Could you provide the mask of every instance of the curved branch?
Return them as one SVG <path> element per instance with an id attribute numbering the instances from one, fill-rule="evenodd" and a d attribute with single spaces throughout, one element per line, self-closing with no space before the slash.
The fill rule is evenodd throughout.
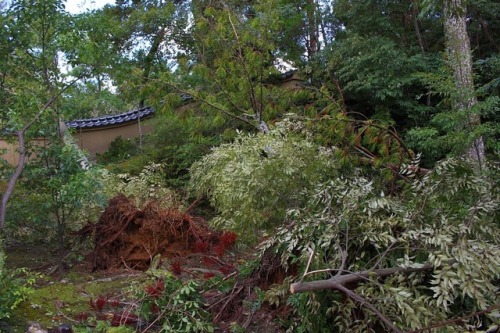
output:
<path id="1" fill-rule="evenodd" d="M 2 196 L 0 208 L 0 230 L 4 228 L 5 222 L 7 205 L 18 179 L 21 175 L 26 161 L 26 153 L 25 134 L 32 125 L 40 119 L 43 114 L 57 99 L 62 93 L 82 78 L 78 77 L 71 82 L 57 93 L 51 97 L 32 119 L 19 130 L 15 132 L 18 138 L 19 150 L 19 160 L 15 171 L 10 178 L 6 189 Z"/>
<path id="2" fill-rule="evenodd" d="M 315 281 L 294 283 L 290 285 L 290 293 L 296 293 L 326 289 L 336 289 L 369 309 L 394 332 L 399 333 L 403 332 L 398 328 L 372 304 L 356 293 L 344 286 L 347 284 L 367 279 L 371 276 L 381 277 L 388 276 L 399 273 L 407 274 L 417 272 L 425 271 L 431 269 L 434 265 L 428 263 L 418 268 L 404 268 L 400 267 L 380 269 L 370 270 L 359 272 L 354 272 L 339 276 L 338 275 L 326 280 L 319 280 Z"/>
<path id="3" fill-rule="evenodd" d="M 215 109 L 232 118 L 243 122 L 259 130 L 258 125 L 238 115 L 234 114 L 223 108 L 210 102 L 207 100 L 199 96 L 196 96 L 189 92 L 180 88 L 175 85 L 171 83 L 165 83 L 169 86 L 180 93 L 186 94 L 192 96 L 194 99 L 199 101 Z"/>
<path id="4" fill-rule="evenodd" d="M 394 332 L 399 333 L 403 333 L 403 331 L 402 331 L 398 328 L 371 303 L 367 301 L 362 297 L 358 294 L 347 288 L 343 286 L 339 286 L 338 289 L 339 290 L 343 292 L 348 296 L 362 305 L 366 306 L 368 308 L 383 322 Z"/>

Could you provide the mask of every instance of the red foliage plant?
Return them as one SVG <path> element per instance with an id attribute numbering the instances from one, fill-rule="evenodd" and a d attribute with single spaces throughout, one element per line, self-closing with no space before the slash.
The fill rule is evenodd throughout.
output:
<path id="1" fill-rule="evenodd" d="M 195 244 L 195 252 L 198 253 L 207 253 L 209 248 L 209 243 L 206 241 L 197 240 Z"/>
<path id="2" fill-rule="evenodd" d="M 110 300 L 109 302 L 112 307 L 119 307 L 121 303 L 120 302 L 119 300 L 113 299 L 114 300 Z"/>
<path id="3" fill-rule="evenodd" d="M 170 264 L 170 268 L 173 274 L 178 276 L 181 275 L 181 274 L 183 270 L 180 262 L 176 260 L 177 261 L 172 261 Z"/>
<path id="4" fill-rule="evenodd" d="M 154 283 L 154 284 L 146 286 L 146 293 L 150 296 L 155 298 L 160 296 L 163 293 L 164 289 L 164 284 L 163 280 L 159 279 Z"/>
<path id="5" fill-rule="evenodd" d="M 215 246 L 213 248 L 214 253 L 218 256 L 221 257 L 225 254 L 226 250 L 232 247 L 236 243 L 237 239 L 237 235 L 233 232 L 224 232 L 219 239 L 219 243 Z"/>
<path id="6" fill-rule="evenodd" d="M 216 275 L 215 274 L 210 272 L 206 272 L 205 274 L 204 272 L 204 279 L 208 279 L 207 280 L 212 278 Z"/>
<path id="7" fill-rule="evenodd" d="M 96 311 L 102 311 L 108 300 L 107 301 L 107 297 L 105 297 L 99 296 L 96 300 L 90 299 L 90 308 Z"/>
<path id="8" fill-rule="evenodd" d="M 224 232 L 220 238 L 220 244 L 223 244 L 226 248 L 226 249 L 231 247 L 236 244 L 237 239 L 237 235 L 233 232 Z"/>
<path id="9" fill-rule="evenodd" d="M 234 267 L 230 265 L 224 265 L 219 268 L 219 271 L 225 275 L 227 275 L 232 272 L 234 271 Z"/>
<path id="10" fill-rule="evenodd" d="M 225 253 L 226 249 L 226 246 L 222 243 L 220 243 L 215 246 L 214 246 L 213 250 L 218 257 L 222 257 Z"/>
<path id="11" fill-rule="evenodd" d="M 122 312 L 124 313 L 118 314 L 119 313 L 114 313 L 111 322 L 111 326 L 129 325 L 138 323 L 140 318 L 136 315 L 127 310 L 126 310 Z"/>
<path id="12" fill-rule="evenodd" d="M 74 319 L 80 323 L 82 323 L 89 319 L 90 316 L 89 313 L 85 312 L 80 312 L 82 313 L 77 314 L 76 318 Z"/>
<path id="13" fill-rule="evenodd" d="M 203 262 L 206 267 L 210 267 L 210 268 L 214 267 L 218 267 L 219 265 L 219 261 L 216 259 L 212 257 L 209 257 L 205 256 L 204 258 L 203 256 Z"/>

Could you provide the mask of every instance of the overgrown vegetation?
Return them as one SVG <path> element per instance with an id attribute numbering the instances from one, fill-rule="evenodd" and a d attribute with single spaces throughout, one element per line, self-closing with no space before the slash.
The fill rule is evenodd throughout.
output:
<path id="1" fill-rule="evenodd" d="M 18 306 L 33 292 L 32 287 L 35 281 L 34 276 L 27 275 L 26 270 L 18 269 L 13 270 L 5 268 L 5 262 L 6 258 L 5 253 L 1 247 L 0 250 L 0 291 L 1 289 L 0 298 L 0 320 L 7 318 L 10 318 Z M 0 243 L 3 247 L 3 242 Z"/>
<path id="2" fill-rule="evenodd" d="M 335 330 L 358 332 L 381 329 L 385 331 L 394 330 L 393 324 L 401 331 L 413 330 L 441 322 L 450 331 L 462 331 L 463 322 L 459 317 L 488 309 L 494 309 L 498 303 L 496 282 L 500 273 L 498 260 L 500 252 L 497 229 L 499 194 L 493 186 L 498 180 L 497 175 L 477 175 L 467 161 L 451 159 L 440 162 L 435 169 L 420 179 L 415 177 L 398 196 L 386 196 L 381 188 L 360 173 L 348 175 L 320 184 L 310 192 L 311 200 L 306 209 L 288 210 L 288 225 L 280 228 L 274 236 L 264 244 L 263 250 L 271 248 L 279 254 L 283 265 L 288 266 L 292 263 L 301 267 L 301 272 L 297 278 L 290 281 L 292 293 L 331 288 L 341 295 L 331 298 L 318 298 L 316 294 L 298 295 L 280 294 L 279 287 L 267 293 L 268 300 L 276 304 L 290 303 L 296 314 L 290 325 L 298 331 Z M 495 327 L 495 317 L 483 318 L 482 327 Z M 319 316 L 330 318 L 318 327 L 313 319 Z M 472 317 L 466 324 L 468 328 L 477 327 Z M 314 303 L 315 307 L 305 307 L 306 303 Z M 456 316 L 457 320 L 447 320 Z"/>
<path id="3" fill-rule="evenodd" d="M 286 209 L 303 207 L 307 198 L 307 190 L 314 187 L 316 183 L 334 176 L 336 167 L 332 152 L 300 138 L 288 132 L 286 128 L 278 126 L 267 134 L 252 135 L 240 133 L 234 142 L 217 147 L 213 152 L 194 164 L 191 169 L 191 184 L 196 195 L 206 195 L 212 204 L 218 211 L 218 216 L 211 221 L 216 227 L 233 230 L 253 241 L 260 238 L 262 231 L 270 232 L 283 223 Z"/>
<path id="4" fill-rule="evenodd" d="M 314 0 L 202 1 L 122 1 L 79 15 L 66 13 L 62 0 L 0 2 L 0 127 L 6 142 L 19 143 L 19 162 L 12 166 L 2 159 L 0 229 L 8 246 L 43 246 L 54 260 L 35 268 L 61 283 L 33 279 L 27 270 L 6 269 L 0 250 L 0 319 L 28 313 L 46 325 L 57 325 L 66 319 L 76 321 L 75 331 L 120 332 L 143 331 L 210 332 L 220 330 L 236 332 L 453 332 L 498 330 L 500 261 L 499 217 L 499 143 L 500 4 L 490 0 L 399 1 L 339 0 L 332 3 Z M 155 107 L 154 131 L 139 140 L 116 138 L 93 166 L 65 130 L 64 120 L 124 112 L 144 105 Z M 90 288 L 96 284 L 74 278 L 88 270 L 91 277 L 117 270 L 126 275 L 140 268 L 126 293 L 108 294 Z M 34 284 L 33 303 L 23 302 Z M 38 304 L 47 299 L 53 308 Z"/>

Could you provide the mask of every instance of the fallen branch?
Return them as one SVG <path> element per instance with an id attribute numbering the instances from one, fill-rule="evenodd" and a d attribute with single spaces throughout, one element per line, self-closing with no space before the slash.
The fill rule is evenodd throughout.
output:
<path id="1" fill-rule="evenodd" d="M 471 318 L 476 316 L 480 316 L 491 312 L 497 309 L 500 309 L 500 304 L 495 304 L 483 310 L 466 315 L 466 316 L 454 318 L 445 321 L 439 322 L 423 328 L 407 332 L 408 333 L 418 333 L 430 331 L 433 329 L 451 324 L 454 324 L 460 321 L 465 321 Z"/>
<path id="2" fill-rule="evenodd" d="M 383 322 L 394 332 L 397 333 L 404 333 L 398 328 L 385 316 L 372 304 L 356 293 L 349 289 L 343 286 L 340 285 L 336 287 L 348 296 L 356 301 L 362 305 L 366 306 L 368 308 Z"/>
<path id="3" fill-rule="evenodd" d="M 407 274 L 429 270 L 433 267 L 429 262 L 421 267 L 417 268 L 405 268 L 401 267 L 369 270 L 351 273 L 339 276 L 335 276 L 329 279 L 304 282 L 299 282 L 291 284 L 290 289 L 291 294 L 296 293 L 326 289 L 332 289 L 343 290 L 346 284 L 353 283 L 372 277 L 383 277 L 393 275 L 399 273 Z"/>
<path id="4" fill-rule="evenodd" d="M 368 308 L 395 333 L 401 333 L 402 331 L 397 327 L 372 304 L 353 291 L 344 286 L 347 284 L 353 283 L 373 277 L 384 277 L 399 273 L 407 274 L 415 272 L 425 271 L 430 269 L 433 267 L 429 262 L 421 267 L 415 268 L 405 268 L 401 267 L 380 269 L 375 269 L 358 272 L 350 273 L 343 275 L 336 275 L 330 279 L 305 282 L 299 282 L 291 284 L 290 289 L 291 294 L 296 293 L 326 289 L 334 289 L 338 290 L 362 305 Z"/>
<path id="5" fill-rule="evenodd" d="M 54 305 L 59 315 L 61 316 L 65 319 L 74 323 L 79 323 L 78 321 L 71 318 L 64 313 L 61 309 L 63 307 L 63 303 L 60 301 L 54 301 Z"/>
<path id="6" fill-rule="evenodd" d="M 97 279 L 85 282 L 88 284 L 93 283 L 110 282 L 121 279 L 128 278 L 134 278 L 139 277 L 143 275 L 143 273 L 126 273 L 122 274 L 109 277 Z"/>

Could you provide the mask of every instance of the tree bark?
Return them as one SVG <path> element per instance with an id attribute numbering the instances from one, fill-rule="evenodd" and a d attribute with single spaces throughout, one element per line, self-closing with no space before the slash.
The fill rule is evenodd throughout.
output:
<path id="1" fill-rule="evenodd" d="M 163 42 L 166 32 L 164 27 L 159 27 L 159 28 L 153 40 L 153 42 L 144 60 L 144 67 L 142 81 L 143 87 L 148 83 L 150 74 L 153 66 L 154 59 L 157 54 L 161 44 Z M 143 108 L 145 105 L 145 98 L 141 92 L 139 104 L 139 108 Z"/>
<path id="2" fill-rule="evenodd" d="M 427 49 L 424 38 L 421 32 L 420 23 L 418 19 L 418 4 L 415 0 L 411 0 L 411 10 L 412 10 L 411 14 L 415 32 L 417 37 L 418 43 L 422 53 L 426 54 L 426 49 Z"/>
<path id="3" fill-rule="evenodd" d="M 464 0 L 444 0 L 444 25 L 446 45 L 450 64 L 452 68 L 454 81 L 456 90 L 454 106 L 457 110 L 465 110 L 467 115 L 466 124 L 463 126 L 471 131 L 480 124 L 480 117 L 476 114 L 472 114 L 472 108 L 477 102 L 474 92 L 474 88 L 472 66 L 472 53 L 466 25 L 466 6 Z M 480 169 L 485 157 L 483 137 L 476 137 L 466 153 L 472 159 L 477 162 Z"/>
<path id="4" fill-rule="evenodd" d="M 500 52 L 500 46 L 494 39 L 489 31 L 488 24 L 488 22 L 483 19 L 481 15 L 478 15 L 478 19 L 480 23 L 482 29 L 485 35 L 489 41 L 491 45 L 495 48 L 496 48 L 497 52 Z"/>
<path id="5" fill-rule="evenodd" d="M 309 38 L 308 43 L 308 56 L 311 60 L 317 52 L 318 48 L 318 26 L 316 23 L 316 4 L 314 0 L 307 0 L 307 14 Z"/>

